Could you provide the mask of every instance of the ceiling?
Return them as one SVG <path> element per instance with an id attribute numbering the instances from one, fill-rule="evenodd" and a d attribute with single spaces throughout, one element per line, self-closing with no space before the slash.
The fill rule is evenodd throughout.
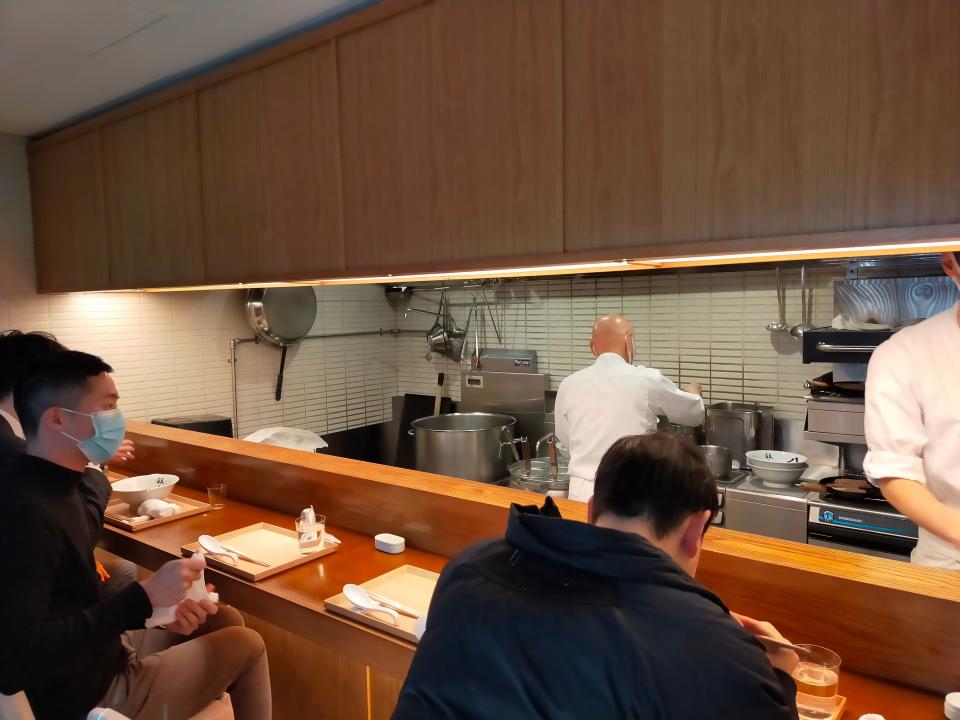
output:
<path id="1" fill-rule="evenodd" d="M 34 136 L 64 125 L 105 106 L 246 53 L 365 4 L 372 0 L 0 0 L 0 133 Z"/>

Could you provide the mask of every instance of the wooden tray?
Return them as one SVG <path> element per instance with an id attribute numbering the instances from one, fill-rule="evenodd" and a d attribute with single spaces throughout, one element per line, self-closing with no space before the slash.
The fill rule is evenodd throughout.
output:
<path id="1" fill-rule="evenodd" d="M 412 609 L 426 614 L 440 574 L 410 565 L 405 565 L 394 570 L 359 584 L 363 588 L 395 601 Z M 365 624 L 414 643 L 418 642 L 415 632 L 416 619 L 402 615 L 399 616 L 399 626 L 394 626 L 391 620 L 386 614 L 378 613 L 369 614 L 356 610 L 341 592 L 341 594 L 325 599 L 324 604 L 329 611 L 343 615 L 357 622 Z"/>
<path id="2" fill-rule="evenodd" d="M 207 512 L 212 507 L 208 503 L 173 494 L 162 498 L 166 501 L 180 505 L 181 511 L 165 517 L 134 522 L 133 518 L 137 517 L 126 502 L 120 500 L 109 503 L 105 511 L 104 521 L 110 524 L 132 532 L 181 519 L 187 517 Z"/>
<path id="3" fill-rule="evenodd" d="M 298 542 L 298 535 L 296 531 L 261 522 L 236 530 L 215 536 L 221 542 L 241 552 L 270 564 L 266 567 L 241 559 L 235 567 L 228 560 L 215 556 L 206 556 L 206 562 L 211 567 L 253 581 L 258 581 L 284 571 L 337 551 L 339 544 L 328 543 L 314 551 L 306 554 L 301 554 Z M 202 551 L 198 541 L 181 547 L 181 553 L 188 558 L 195 552 Z"/>

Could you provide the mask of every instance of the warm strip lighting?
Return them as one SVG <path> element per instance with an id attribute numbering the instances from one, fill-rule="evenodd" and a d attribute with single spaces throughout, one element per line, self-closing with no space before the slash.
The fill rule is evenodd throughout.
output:
<path id="1" fill-rule="evenodd" d="M 643 258 L 494 269 L 480 269 L 456 271 L 327 278 L 281 282 L 271 281 L 137 289 L 136 292 L 169 292 L 315 285 L 326 286 L 499 278 L 547 276 L 589 272 L 610 272 L 630 270 L 647 270 L 747 263 L 892 255 L 928 252 L 960 251 L 960 237 L 941 240 L 794 250 L 737 252 L 648 259 Z M 130 292 L 133 290 L 113 290 L 105 292 Z"/>
<path id="2" fill-rule="evenodd" d="M 140 292 L 163 292 L 230 289 L 314 285 L 328 286 L 333 285 L 349 285 L 446 280 L 459 280 L 502 277 L 527 277 L 541 275 L 552 275 L 583 272 L 608 272 L 620 270 L 649 268 L 653 269 L 655 265 L 639 261 L 635 262 L 623 259 L 614 261 L 591 262 L 508 268 L 477 269 L 473 270 L 349 277 L 316 279 L 284 282 L 255 282 L 162 288 L 145 288 L 136 290 Z M 107 292 L 130 292 L 130 290 L 115 290 Z"/>
<path id="3" fill-rule="evenodd" d="M 730 264 L 746 262 L 784 261 L 793 260 L 856 257 L 866 255 L 880 256 L 924 252 L 946 252 L 960 250 L 960 237 L 952 239 L 932 242 L 928 241 L 875 245 L 781 251 L 766 251 L 733 253 L 670 258 L 662 258 L 640 261 L 658 268 L 671 268 L 695 266 L 710 264 Z"/>

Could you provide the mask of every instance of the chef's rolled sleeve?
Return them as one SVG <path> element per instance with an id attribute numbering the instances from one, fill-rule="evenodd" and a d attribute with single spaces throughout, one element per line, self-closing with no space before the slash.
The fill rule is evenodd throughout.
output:
<path id="1" fill-rule="evenodd" d="M 660 384 L 657 395 L 657 402 L 661 412 L 672 423 L 690 426 L 697 426 L 703 423 L 705 412 L 702 398 L 698 395 L 681 390 L 667 377 L 660 374 Z"/>
<path id="2" fill-rule="evenodd" d="M 908 359 L 902 356 L 898 349 L 881 345 L 874 353 L 869 365 L 866 389 L 864 422 L 868 451 L 863 463 L 864 471 L 872 482 L 897 478 L 911 480 L 926 484 L 923 455 L 928 439 L 923 420 L 922 409 L 911 383 L 914 374 L 911 370 Z"/>

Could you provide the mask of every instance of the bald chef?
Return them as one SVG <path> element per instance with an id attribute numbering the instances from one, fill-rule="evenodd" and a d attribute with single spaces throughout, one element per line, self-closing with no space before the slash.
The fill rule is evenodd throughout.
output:
<path id="1" fill-rule="evenodd" d="M 633 365 L 634 351 L 634 330 L 622 315 L 614 314 L 598 318 L 593 329 L 590 348 L 596 359 L 592 365 L 565 378 L 559 387 L 555 407 L 556 436 L 569 450 L 570 499 L 586 502 L 593 495 L 594 477 L 602 456 L 619 439 L 626 436 L 654 433 L 657 429 L 658 415 L 664 415 L 673 423 L 694 426 L 703 423 L 704 411 L 699 382 L 683 386 L 682 390 L 656 369 Z"/>

